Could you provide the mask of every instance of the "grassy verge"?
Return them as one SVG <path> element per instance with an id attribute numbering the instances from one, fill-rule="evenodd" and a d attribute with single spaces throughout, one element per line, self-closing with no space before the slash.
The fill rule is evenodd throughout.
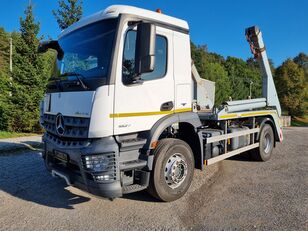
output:
<path id="1" fill-rule="evenodd" d="M 28 136 L 35 136 L 40 134 L 30 133 L 20 133 L 14 132 L 0 131 L 0 139 L 14 138 Z"/>
<path id="2" fill-rule="evenodd" d="M 292 120 L 291 125 L 294 126 L 302 126 L 307 127 L 308 125 L 308 115 L 306 115 L 302 117 L 294 117 Z"/>

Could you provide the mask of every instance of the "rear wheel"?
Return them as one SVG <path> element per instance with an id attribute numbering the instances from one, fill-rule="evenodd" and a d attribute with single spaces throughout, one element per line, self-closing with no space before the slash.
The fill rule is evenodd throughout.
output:
<path id="1" fill-rule="evenodd" d="M 275 140 L 274 137 L 273 129 L 272 128 L 269 124 L 265 124 L 261 130 L 259 141 L 259 147 L 251 151 L 251 155 L 254 160 L 261 161 L 266 161 L 270 159 L 272 154 L 273 149 Z"/>
<path id="2" fill-rule="evenodd" d="M 160 141 L 154 151 L 154 157 L 153 170 L 151 174 L 149 189 L 148 190 L 151 195 L 163 201 L 173 201 L 178 199 L 184 195 L 190 186 L 193 178 L 194 170 L 194 157 L 191 149 L 188 144 L 181 140 L 168 138 Z"/>

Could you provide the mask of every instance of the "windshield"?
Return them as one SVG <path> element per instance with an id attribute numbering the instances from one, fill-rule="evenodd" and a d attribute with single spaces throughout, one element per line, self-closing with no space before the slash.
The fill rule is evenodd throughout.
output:
<path id="1" fill-rule="evenodd" d="M 56 69 L 53 77 L 65 77 L 63 81 L 78 80 L 76 82 L 80 84 L 80 80 L 84 83 L 83 85 L 89 86 L 89 89 L 96 88 L 101 85 L 107 84 L 107 76 L 109 72 L 110 63 L 117 23 L 117 19 L 109 19 L 101 21 L 89 25 L 70 33 L 59 39 L 58 43 L 64 54 L 62 59 L 57 61 Z M 61 91 L 71 90 L 73 89 L 64 89 L 63 86 Z M 72 84 L 67 85 L 72 87 Z"/>

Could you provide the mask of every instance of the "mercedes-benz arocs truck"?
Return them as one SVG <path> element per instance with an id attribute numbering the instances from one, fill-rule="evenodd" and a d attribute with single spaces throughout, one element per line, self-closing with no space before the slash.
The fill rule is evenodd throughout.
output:
<path id="1" fill-rule="evenodd" d="M 105 10 L 83 19 L 64 30 L 57 40 L 42 42 L 38 49 L 41 53 L 53 48 L 57 53 L 57 63 L 54 74 L 47 87 L 47 92 L 41 106 L 41 123 L 45 130 L 43 159 L 47 168 L 53 176 L 61 177 L 69 184 L 85 190 L 91 193 L 112 199 L 130 193 L 146 189 L 154 196 L 163 201 L 173 201 L 183 196 L 191 184 L 195 167 L 202 170 L 206 166 L 247 151 L 256 159 L 266 161 L 270 158 L 276 142 L 282 141 L 282 132 L 279 120 L 281 110 L 260 30 L 256 27 L 246 28 L 246 37 L 254 54 L 260 65 L 263 81 L 263 98 L 228 101 L 218 107 L 214 107 L 215 83 L 200 78 L 191 58 L 189 27 L 185 21 L 156 12 L 128 6 L 111 6 Z"/>

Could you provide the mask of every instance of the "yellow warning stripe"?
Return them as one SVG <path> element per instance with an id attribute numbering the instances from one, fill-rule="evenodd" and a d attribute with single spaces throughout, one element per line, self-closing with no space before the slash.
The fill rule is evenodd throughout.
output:
<path id="1" fill-rule="evenodd" d="M 237 114 L 226 114 L 228 115 L 223 115 L 218 118 L 223 119 L 235 118 L 239 115 Z"/>
<path id="2" fill-rule="evenodd" d="M 273 112 L 251 112 L 249 113 L 242 113 L 241 116 L 245 117 L 249 116 L 260 115 L 264 115 L 273 114 Z"/>
<path id="3" fill-rule="evenodd" d="M 176 113 L 184 112 L 188 112 L 192 111 L 192 108 L 181 108 L 183 109 L 178 109 L 170 111 L 163 111 L 147 112 L 143 112 L 125 113 L 120 113 L 110 114 L 109 117 L 111 118 L 115 118 L 132 117 L 146 116 L 161 115 L 166 115 Z"/>
<path id="4" fill-rule="evenodd" d="M 234 114 L 236 113 L 230 114 L 228 114 L 220 116 L 219 119 L 226 119 L 237 118 L 242 117 L 257 116 L 264 115 L 275 114 L 275 112 L 271 111 L 266 111 L 260 112 L 260 111 L 258 112 L 254 112 L 244 113 Z"/>

